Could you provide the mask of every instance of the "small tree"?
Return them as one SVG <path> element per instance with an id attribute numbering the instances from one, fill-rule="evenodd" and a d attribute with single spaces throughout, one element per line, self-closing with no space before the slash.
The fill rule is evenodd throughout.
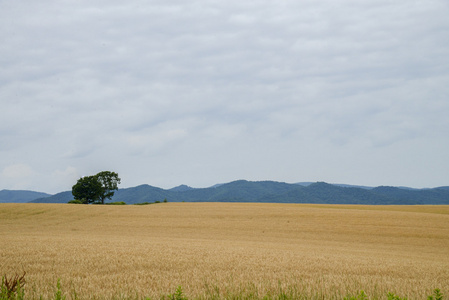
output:
<path id="1" fill-rule="evenodd" d="M 100 195 L 102 192 L 102 188 L 101 183 L 97 180 L 96 176 L 86 176 L 79 179 L 76 184 L 72 188 L 72 192 L 74 199 L 79 201 L 84 204 L 88 204 L 93 203 L 99 201 Z"/>
<path id="2" fill-rule="evenodd" d="M 80 178 L 77 182 L 72 188 L 72 193 L 76 201 L 78 201 L 84 204 L 96 203 L 100 204 L 104 204 L 105 199 L 111 199 L 114 194 L 114 190 L 118 189 L 117 185 L 119 184 L 121 179 L 119 178 L 117 173 L 108 171 L 104 171 L 92 176 L 87 176 Z"/>

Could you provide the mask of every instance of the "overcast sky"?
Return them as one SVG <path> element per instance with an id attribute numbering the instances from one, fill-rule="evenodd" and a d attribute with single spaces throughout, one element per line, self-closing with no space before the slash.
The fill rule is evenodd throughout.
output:
<path id="1" fill-rule="evenodd" d="M 118 172 L 122 180 L 121 188 L 147 184 L 167 189 L 184 183 L 193 187 L 204 187 L 239 179 L 293 182 L 320 181 L 374 186 L 383 185 L 421 187 L 449 185 L 449 3 L 445 0 L 381 0 L 365 1 L 343 0 L 220 1 L 216 0 L 140 0 L 14 1 L 0 0 L 0 189 L 23 189 L 54 193 L 69 190 L 78 178 L 105 170 Z"/>

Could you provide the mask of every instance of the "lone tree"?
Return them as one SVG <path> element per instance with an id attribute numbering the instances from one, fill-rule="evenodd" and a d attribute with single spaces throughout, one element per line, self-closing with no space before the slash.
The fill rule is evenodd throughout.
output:
<path id="1" fill-rule="evenodd" d="M 74 197 L 74 203 L 79 203 L 88 204 L 92 203 L 99 204 L 104 204 L 105 199 L 111 199 L 114 194 L 114 191 L 118 189 L 117 185 L 120 184 L 121 179 L 119 178 L 117 173 L 108 171 L 104 171 L 92 176 L 87 176 L 80 178 L 77 182 L 72 188 L 72 193 Z"/>

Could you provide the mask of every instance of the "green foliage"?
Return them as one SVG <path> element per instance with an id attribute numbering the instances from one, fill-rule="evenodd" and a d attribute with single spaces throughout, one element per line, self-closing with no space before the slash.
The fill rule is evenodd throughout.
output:
<path id="1" fill-rule="evenodd" d="M 296 290 L 285 290 L 281 288 L 276 292 L 264 295 L 260 295 L 252 286 L 235 294 L 220 293 L 220 289 L 217 287 L 212 287 L 206 286 L 207 290 L 208 290 L 206 298 L 209 299 L 244 299 L 285 300 L 304 299 Z M 8 279 L 7 275 L 2 277 L 0 289 L 0 300 L 26 300 L 24 290 L 25 278 L 25 272 L 21 277 L 17 275 Z M 169 300 L 188 300 L 188 297 L 183 293 L 182 286 L 179 285 L 173 294 L 162 295 L 160 299 Z M 58 279 L 53 300 L 66 300 L 67 297 L 63 293 L 60 279 Z M 349 294 L 342 299 L 346 300 L 369 300 L 368 296 L 363 290 L 354 295 Z M 435 289 L 432 295 L 428 296 L 426 300 L 443 300 L 443 294 L 439 289 Z M 386 295 L 388 300 L 407 300 L 407 298 L 398 296 L 390 292 Z M 73 289 L 70 299 L 78 299 L 78 295 Z M 150 300 L 150 297 L 140 298 L 137 294 L 135 298 L 128 298 L 131 299 L 141 299 Z M 325 299 L 325 295 L 317 294 L 315 298 Z M 97 296 L 91 295 L 82 298 L 89 298 L 97 299 Z M 43 299 L 41 295 L 39 299 Z"/>
<path id="2" fill-rule="evenodd" d="M 441 289 L 435 289 L 433 293 L 433 295 L 429 296 L 428 295 L 428 300 L 441 300 L 443 299 L 443 295 L 440 290 Z"/>
<path id="3" fill-rule="evenodd" d="M 107 171 L 103 171 L 99 173 L 95 175 L 95 176 L 97 180 L 101 185 L 101 192 L 99 196 L 99 201 L 103 204 L 106 199 L 111 199 L 114 194 L 114 190 L 118 190 L 118 184 L 120 184 L 121 180 L 118 176 L 118 174 L 114 172 Z"/>
<path id="4" fill-rule="evenodd" d="M 347 295 L 349 296 L 344 297 L 344 300 L 367 300 L 368 298 L 368 297 L 364 291 L 362 291 L 364 290 L 360 291 L 358 295 L 354 296 L 353 296 Z"/>
<path id="5" fill-rule="evenodd" d="M 80 201 L 84 204 L 88 204 L 98 202 L 100 198 L 100 194 L 102 193 L 102 187 L 100 183 L 95 176 L 86 176 L 79 179 L 76 184 L 72 188 L 72 193 L 75 199 L 76 200 Z"/>
<path id="6" fill-rule="evenodd" d="M 387 295 L 387 299 L 390 300 L 407 300 L 407 297 L 402 298 L 398 296 L 393 293 L 389 292 Z"/>
<path id="7" fill-rule="evenodd" d="M 173 300 L 188 300 L 188 298 L 183 294 L 182 287 L 180 286 L 178 286 L 175 292 L 175 293 L 167 295 L 168 299 Z"/>
<path id="8" fill-rule="evenodd" d="M 114 191 L 118 189 L 117 185 L 120 183 L 121 179 L 119 178 L 117 173 L 108 171 L 104 171 L 92 176 L 87 176 L 80 178 L 77 182 L 72 188 L 72 193 L 75 199 L 83 204 L 88 204 L 92 203 L 99 204 L 104 204 L 105 199 L 111 199 L 114 194 Z"/>
<path id="9" fill-rule="evenodd" d="M 16 275 L 14 277 L 8 278 L 6 275 L 2 277 L 0 289 L 0 300 L 20 300 L 24 299 L 25 272 L 22 276 Z"/>
<path id="10" fill-rule="evenodd" d="M 156 200 L 158 201 L 152 202 L 148 202 L 136 203 L 133 205 L 143 205 L 158 204 L 162 202 L 160 201 Z M 168 202 L 166 198 L 165 200 L 164 198 L 163 203 L 167 203 Z"/>
<path id="11" fill-rule="evenodd" d="M 106 205 L 126 205 L 126 203 L 122 201 L 118 201 L 120 202 L 116 202 L 106 203 Z"/>
<path id="12" fill-rule="evenodd" d="M 62 294 L 61 286 L 60 281 L 58 278 L 57 285 L 57 289 L 55 293 L 55 300 L 65 300 L 66 298 L 67 297 Z"/>
<path id="13" fill-rule="evenodd" d="M 72 200 L 67 203 L 71 204 L 85 204 L 85 201 L 87 200 L 83 199 L 81 200 Z"/>

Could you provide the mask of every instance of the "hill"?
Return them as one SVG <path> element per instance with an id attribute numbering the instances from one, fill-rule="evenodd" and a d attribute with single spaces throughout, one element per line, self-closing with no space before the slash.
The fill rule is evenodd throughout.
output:
<path id="1" fill-rule="evenodd" d="M 73 196 L 71 191 L 67 191 L 59 193 L 48 197 L 44 197 L 32 200 L 33 201 L 28 201 L 31 203 L 66 203 L 71 200 L 73 200 Z"/>
<path id="2" fill-rule="evenodd" d="M 307 184 L 290 184 L 282 182 L 268 181 L 253 182 L 244 180 L 239 180 L 228 183 L 222 184 L 207 188 L 193 188 L 183 185 L 170 189 L 163 189 L 145 184 L 135 187 L 119 189 L 112 198 L 112 202 L 121 201 L 130 204 L 168 200 L 170 202 L 248 202 L 271 203 L 304 203 L 327 204 L 355 204 L 384 205 L 449 204 L 449 187 L 443 187 L 428 189 L 416 189 L 384 186 L 373 188 L 368 187 L 338 184 L 330 184 L 323 182 Z M 33 200 L 34 203 L 66 203 L 73 199 L 71 192 L 67 191 L 48 197 Z"/>
<path id="3" fill-rule="evenodd" d="M 0 193 L 0 203 L 24 203 L 40 198 L 48 197 L 51 196 L 50 194 L 39 192 L 23 190 L 1 190 Z"/>

